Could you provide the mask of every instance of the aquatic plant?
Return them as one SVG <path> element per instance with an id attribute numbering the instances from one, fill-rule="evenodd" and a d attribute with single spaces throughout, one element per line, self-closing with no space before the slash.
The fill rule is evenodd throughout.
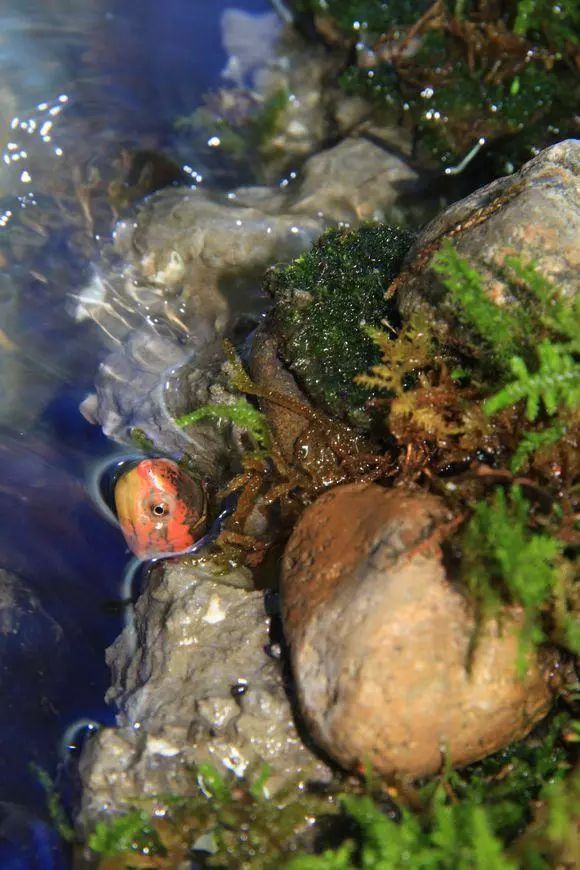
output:
<path id="1" fill-rule="evenodd" d="M 199 147 L 210 138 L 217 135 L 220 140 L 220 151 L 228 156 L 229 162 L 245 172 L 245 179 L 267 180 L 267 164 L 276 160 L 279 172 L 286 164 L 282 147 L 275 136 L 284 129 L 285 111 L 289 104 L 290 95 L 286 87 L 279 87 L 276 91 L 264 98 L 253 90 L 240 88 L 226 88 L 212 92 L 206 96 L 205 103 L 190 115 L 178 118 L 175 123 L 176 128 L 200 137 Z"/>
<path id="2" fill-rule="evenodd" d="M 141 867 L 176 867 L 193 855 L 203 858 L 203 865 L 209 867 L 256 870 L 260 868 L 282 866 L 283 854 L 293 851 L 302 834 L 309 826 L 311 818 L 333 815 L 336 811 L 332 796 L 325 794 L 314 795 L 295 788 L 273 798 L 267 795 L 267 766 L 250 782 L 223 775 L 211 764 L 200 764 L 192 773 L 192 790 L 189 796 L 162 795 L 149 799 L 136 799 L 134 809 L 109 821 L 98 822 L 88 841 L 90 849 L 107 860 L 102 864 L 108 868 Z"/>
<path id="3" fill-rule="evenodd" d="M 258 447 L 267 451 L 271 445 L 271 437 L 265 416 L 244 397 L 240 398 L 228 404 L 207 404 L 202 406 L 194 411 L 175 419 L 175 423 L 180 427 L 184 427 L 205 419 L 209 418 L 219 421 L 226 421 L 232 423 L 238 428 L 247 432 Z"/>
<path id="4" fill-rule="evenodd" d="M 552 140 L 574 134 L 572 118 L 576 84 L 575 72 L 579 50 L 580 18 L 575 0 L 564 0 L 556 5 L 545 0 L 522 0 L 482 4 L 473 0 L 460 0 L 411 3 L 407 0 L 385 3 L 380 0 L 294 0 L 298 10 L 316 15 L 322 35 L 352 50 L 345 53 L 346 67 L 340 81 L 347 93 L 365 97 L 388 118 L 412 126 L 425 150 L 454 171 L 483 146 L 491 147 L 496 171 L 503 172 Z"/>
<path id="5" fill-rule="evenodd" d="M 271 269 L 266 275 L 265 288 L 274 298 L 272 320 L 285 361 L 309 397 L 318 405 L 333 415 L 364 425 L 369 421 L 364 409 L 366 394 L 353 380 L 356 375 L 378 361 L 377 351 L 368 332 L 359 327 L 370 326 L 379 327 L 383 319 L 395 317 L 395 309 L 384 297 L 385 289 L 398 272 L 403 258 L 414 238 L 408 230 L 382 225 L 365 225 L 356 230 L 330 230 L 317 241 L 310 250 L 288 265 Z"/>

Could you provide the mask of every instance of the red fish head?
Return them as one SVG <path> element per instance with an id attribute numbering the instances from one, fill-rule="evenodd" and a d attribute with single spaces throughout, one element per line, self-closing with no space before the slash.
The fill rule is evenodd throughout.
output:
<path id="1" fill-rule="evenodd" d="M 144 460 L 120 477 L 115 486 L 115 504 L 120 526 L 129 547 L 139 559 L 147 559 L 166 554 L 176 554 L 188 551 L 204 533 L 207 519 L 207 502 L 205 488 L 190 477 L 171 459 L 158 458 Z"/>

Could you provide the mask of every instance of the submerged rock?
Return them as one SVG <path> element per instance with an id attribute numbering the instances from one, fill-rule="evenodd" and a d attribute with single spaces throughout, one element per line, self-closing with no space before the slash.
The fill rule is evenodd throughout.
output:
<path id="1" fill-rule="evenodd" d="M 518 677 L 518 630 L 523 618 L 518 607 L 505 608 L 501 622 L 487 618 L 476 630 L 473 608 L 446 574 L 439 548 L 423 546 L 431 534 L 451 518 L 441 499 L 417 491 L 387 490 L 373 484 L 354 484 L 337 488 L 319 498 L 300 518 L 284 554 L 281 589 L 284 630 L 289 643 L 299 703 L 312 734 L 319 746 L 347 769 L 360 769 L 369 762 L 378 773 L 423 776 L 440 770 L 446 757 L 455 765 L 466 765 L 524 736 L 548 712 L 553 698 L 550 677 L 558 662 L 550 650 L 540 659 L 530 658 L 525 677 Z"/>
<path id="2" fill-rule="evenodd" d="M 0 568 L 0 690 L 4 699 L 13 707 L 22 706 L 30 712 L 31 707 L 36 712 L 38 701 L 36 695 L 49 696 L 50 692 L 63 679 L 59 672 L 64 662 L 66 648 L 63 629 L 43 608 L 39 599 L 19 577 L 11 572 Z M 31 690 L 36 686 L 36 694 Z"/>
<path id="3" fill-rule="evenodd" d="M 167 411 L 165 384 L 170 381 L 170 403 L 177 412 L 195 407 L 210 387 L 207 372 L 221 357 L 220 338 L 233 332 L 243 316 L 247 333 L 267 304 L 260 287 L 264 270 L 273 263 L 291 259 L 307 249 L 327 226 L 344 222 L 356 224 L 363 218 L 381 219 L 388 216 L 400 194 L 398 185 L 415 177 L 405 161 L 366 141 L 350 139 L 312 158 L 305 166 L 303 180 L 287 187 L 243 187 L 226 195 L 199 189 L 171 188 L 154 195 L 140 207 L 135 220 L 117 225 L 116 248 L 122 259 L 105 280 L 94 281 L 78 296 L 77 317 L 94 319 L 116 344 L 116 349 L 100 367 L 97 377 L 97 391 L 84 406 L 85 415 L 102 426 L 108 436 L 123 442 L 129 440 L 131 427 L 142 429 L 159 448 L 170 452 L 188 449 L 187 436 L 173 425 Z M 172 381 L 172 371 L 187 362 L 195 383 L 194 394 L 188 392 L 192 380 Z M 204 451 L 207 430 L 203 431 L 198 450 Z"/>
<path id="4" fill-rule="evenodd" d="M 80 820 L 89 827 L 101 813 L 121 812 L 134 804 L 136 798 L 189 794 L 192 784 L 192 766 L 210 760 L 222 773 L 224 767 L 252 780 L 265 761 L 271 769 L 267 787 L 272 795 L 283 786 L 329 779 L 329 771 L 303 744 L 296 731 L 278 662 L 268 655 L 270 621 L 264 610 L 263 593 L 247 591 L 248 576 L 238 570 L 217 578 L 206 567 L 184 564 L 167 564 L 151 578 L 136 606 L 134 627 L 129 625 L 107 653 L 114 681 L 107 698 L 118 705 L 118 728 L 106 728 L 89 740 L 81 760 L 83 798 Z"/>
<path id="5" fill-rule="evenodd" d="M 567 140 L 546 149 L 515 173 L 495 181 L 449 207 L 426 226 L 409 252 L 397 285 L 397 299 L 403 316 L 409 316 L 420 307 L 425 309 L 440 338 L 452 336 L 454 342 L 458 341 L 456 307 L 437 276 L 428 266 L 432 255 L 444 237 L 451 237 L 458 253 L 467 259 L 483 277 L 490 299 L 500 306 L 511 298 L 504 265 L 507 256 L 517 256 L 525 263 L 535 262 L 540 273 L 552 281 L 565 295 L 572 296 L 580 290 L 580 200 L 578 182 L 580 171 L 580 140 Z M 471 351 L 479 343 L 470 341 Z M 470 338 L 462 325 L 463 332 L 466 339 Z"/>

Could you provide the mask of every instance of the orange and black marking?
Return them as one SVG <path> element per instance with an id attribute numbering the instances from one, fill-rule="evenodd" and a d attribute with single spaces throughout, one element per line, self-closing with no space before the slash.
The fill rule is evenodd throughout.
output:
<path id="1" fill-rule="evenodd" d="M 205 533 L 207 518 L 207 495 L 204 486 L 190 477 L 173 460 L 161 458 L 143 460 L 119 478 L 115 487 L 115 506 L 122 532 L 131 551 L 142 560 L 166 554 L 171 555 L 187 552 Z"/>

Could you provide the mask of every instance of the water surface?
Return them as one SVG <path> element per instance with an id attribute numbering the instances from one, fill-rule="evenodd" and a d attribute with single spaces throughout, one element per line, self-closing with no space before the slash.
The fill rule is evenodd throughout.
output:
<path id="1" fill-rule="evenodd" d="M 85 483 L 95 465 L 114 456 L 117 449 L 80 415 L 77 405 L 91 389 L 95 370 L 110 348 L 106 337 L 92 321 L 76 322 L 71 316 L 75 297 L 90 279 L 114 224 L 102 179 L 118 157 L 120 146 L 163 149 L 194 167 L 197 159 L 183 133 L 176 135 L 174 120 L 193 111 L 207 89 L 216 84 L 227 59 L 220 38 L 219 17 L 228 4 L 222 0 L 139 0 L 4 0 L 0 17 L 0 373 L 0 568 L 10 573 L 0 605 L 0 862 L 1 868 L 67 867 L 71 860 L 46 827 L 45 797 L 30 766 L 33 762 L 58 778 L 62 773 L 60 746 L 65 729 L 80 718 L 111 723 L 114 714 L 102 701 L 109 679 L 103 652 L 121 628 L 121 616 L 114 604 L 128 554 L 118 531 L 104 520 L 91 500 Z M 255 13 L 270 9 L 267 0 L 250 0 L 235 4 Z"/>

